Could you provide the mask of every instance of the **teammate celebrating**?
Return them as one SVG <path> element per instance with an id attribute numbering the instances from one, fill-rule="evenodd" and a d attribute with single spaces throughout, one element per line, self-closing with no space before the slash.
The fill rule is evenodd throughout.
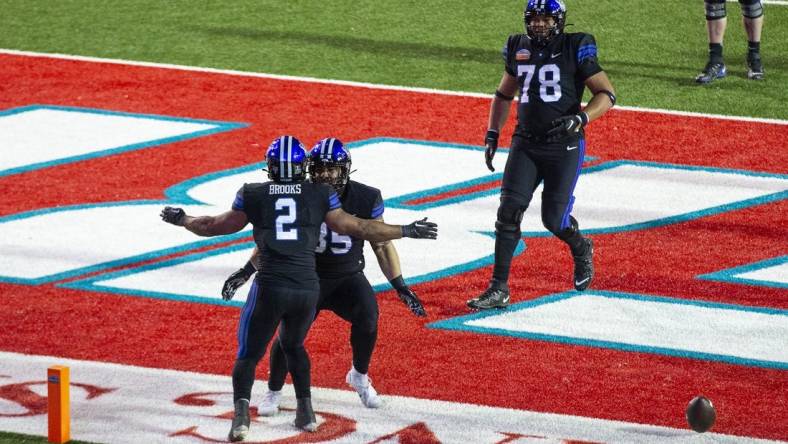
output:
<path id="1" fill-rule="evenodd" d="M 319 291 L 314 255 L 320 239 L 320 227 L 323 221 L 331 231 L 377 242 L 406 237 L 433 239 L 437 238 L 437 225 L 423 220 L 404 226 L 393 225 L 357 218 L 343 211 L 335 191 L 324 184 L 305 182 L 307 153 L 301 143 L 293 136 L 283 136 L 276 139 L 266 150 L 269 182 L 246 184 L 238 191 L 231 210 L 216 216 L 191 217 L 181 208 L 165 207 L 160 214 L 164 221 L 187 229 L 201 236 L 215 236 L 239 232 L 251 221 L 262 268 L 251 288 L 240 318 L 238 333 L 239 348 L 233 372 L 233 387 L 235 412 L 229 436 L 230 441 L 242 441 L 248 433 L 250 423 L 249 404 L 256 366 L 280 323 L 280 340 L 295 387 L 297 402 L 295 426 L 308 431 L 315 431 L 317 426 L 311 402 L 310 383 L 310 363 L 303 342 L 315 315 Z"/>
<path id="2" fill-rule="evenodd" d="M 524 11 L 525 33 L 510 36 L 503 50 L 505 71 L 491 104 L 488 129 L 485 140 L 485 157 L 488 168 L 494 172 L 492 161 L 497 148 L 500 129 L 507 119 L 511 100 L 519 93 L 518 119 L 504 173 L 499 207 L 497 212 L 494 272 L 488 288 L 478 297 L 468 301 L 468 306 L 476 310 L 507 307 L 510 298 L 508 280 L 513 252 L 521 237 L 520 224 L 538 183 L 544 183 L 541 214 L 544 226 L 568 245 L 574 258 L 574 287 L 580 291 L 587 289 L 593 278 L 593 245 L 591 239 L 581 236 L 577 221 L 571 214 L 574 201 L 573 193 L 585 154 L 584 127 L 613 107 L 616 100 L 612 85 L 597 61 L 597 45 L 592 35 L 583 33 L 563 33 L 567 10 L 560 0 L 529 0 Z M 581 99 L 586 85 L 594 95 L 585 109 L 581 110 Z"/>
<path id="3" fill-rule="evenodd" d="M 350 342 L 353 353 L 353 364 L 346 377 L 347 383 L 356 390 L 363 404 L 369 408 L 378 408 L 382 402 L 367 375 L 377 336 L 378 326 L 378 305 L 373 289 L 363 273 L 365 262 L 363 251 L 364 240 L 331 232 L 324 222 L 321 226 L 319 242 L 316 251 L 317 272 L 320 278 L 320 294 L 317 311 L 330 310 L 351 324 Z M 338 195 L 343 210 L 365 219 L 383 220 L 384 207 L 380 190 L 349 179 L 352 163 L 350 153 L 338 139 L 327 138 L 318 142 L 311 150 L 309 173 L 312 182 L 330 184 Z M 405 283 L 401 275 L 399 257 L 393 243 L 387 241 L 372 244 L 379 266 L 397 292 L 400 298 L 416 316 L 427 316 L 424 308 L 417 296 Z M 285 357 L 279 341 L 275 340 L 272 345 L 270 356 L 269 390 L 257 411 L 262 416 L 271 416 L 278 413 L 282 390 L 287 372 Z M 225 300 L 231 299 L 237 289 L 247 281 L 255 271 L 259 251 L 255 249 L 249 262 L 242 268 L 232 274 L 223 285 L 222 294 Z"/>

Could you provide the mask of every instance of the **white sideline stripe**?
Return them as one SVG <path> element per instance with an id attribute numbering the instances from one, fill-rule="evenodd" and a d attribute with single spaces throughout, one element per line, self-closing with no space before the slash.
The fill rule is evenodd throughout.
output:
<path id="1" fill-rule="evenodd" d="M 491 99 L 494 95 L 485 93 L 439 90 L 427 88 L 386 85 L 361 82 L 283 75 L 191 66 L 151 62 L 123 60 L 53 53 L 43 53 L 0 48 L 0 54 L 61 59 L 87 62 L 126 65 L 209 73 L 239 76 L 337 85 L 375 89 L 413 92 L 431 94 Z M 630 111 L 656 113 L 727 120 L 755 122 L 771 124 L 788 125 L 788 120 L 742 116 L 725 115 L 680 111 L 654 108 L 645 108 L 630 106 L 616 106 L 616 109 Z"/>

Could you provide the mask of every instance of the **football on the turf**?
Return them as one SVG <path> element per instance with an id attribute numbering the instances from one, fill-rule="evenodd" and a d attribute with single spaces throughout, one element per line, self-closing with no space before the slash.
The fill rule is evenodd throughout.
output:
<path id="1" fill-rule="evenodd" d="M 702 433 L 708 431 L 714 424 L 716 417 L 716 411 L 711 401 L 707 398 L 703 396 L 697 396 L 689 402 L 685 412 L 687 421 L 689 425 L 695 432 Z"/>

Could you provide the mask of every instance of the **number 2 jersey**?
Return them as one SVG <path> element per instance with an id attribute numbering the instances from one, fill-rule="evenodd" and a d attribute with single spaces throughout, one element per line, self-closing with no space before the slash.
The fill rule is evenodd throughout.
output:
<path id="1" fill-rule="evenodd" d="M 306 182 L 290 184 L 268 182 L 264 183 L 245 184 L 238 192 L 232 206 L 233 210 L 244 212 L 253 226 L 253 235 L 260 253 L 260 270 L 257 275 L 260 284 L 265 286 L 310 289 L 319 289 L 319 281 L 315 266 L 315 250 L 320 240 L 320 229 L 328 212 L 342 207 L 337 195 L 329 185 Z"/>
<path id="2" fill-rule="evenodd" d="M 365 263 L 363 252 L 364 240 L 347 235 L 340 235 L 329 230 L 324 222 L 320 231 L 320 240 L 316 249 L 317 272 L 321 279 L 331 279 L 340 278 L 360 272 L 364 269 Z M 351 180 L 346 185 L 341 201 L 342 209 L 346 212 L 362 219 L 376 219 L 382 217 L 384 210 L 384 206 L 380 190 Z"/>
<path id="3" fill-rule="evenodd" d="M 597 59 L 597 47 L 593 36 L 585 33 L 561 33 L 541 49 L 532 48 L 530 38 L 525 34 L 510 35 L 503 49 L 506 72 L 515 77 L 520 87 L 518 111 L 518 123 L 514 133 L 530 139 L 543 141 L 548 130 L 552 127 L 551 122 L 561 116 L 578 114 L 585 86 L 584 82 L 590 77 L 602 71 Z M 583 134 L 579 133 L 566 140 L 578 138 Z"/>

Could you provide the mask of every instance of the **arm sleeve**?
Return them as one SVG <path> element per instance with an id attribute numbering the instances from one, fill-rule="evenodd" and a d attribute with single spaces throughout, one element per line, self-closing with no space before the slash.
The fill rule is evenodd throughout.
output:
<path id="1" fill-rule="evenodd" d="M 244 196 L 245 184 L 238 191 L 232 204 L 232 210 L 239 211 L 245 211 L 244 202 Z"/>
<path id="2" fill-rule="evenodd" d="M 382 216 L 384 212 L 384 205 L 382 197 L 380 192 L 378 191 L 376 194 L 375 200 L 372 206 L 370 217 L 372 219 L 376 219 Z"/>
<path id="3" fill-rule="evenodd" d="M 580 34 L 580 38 L 577 47 L 576 57 L 579 77 L 583 82 L 590 77 L 604 70 L 602 68 L 599 64 L 597 56 L 597 47 L 594 37 L 590 34 Z"/>

